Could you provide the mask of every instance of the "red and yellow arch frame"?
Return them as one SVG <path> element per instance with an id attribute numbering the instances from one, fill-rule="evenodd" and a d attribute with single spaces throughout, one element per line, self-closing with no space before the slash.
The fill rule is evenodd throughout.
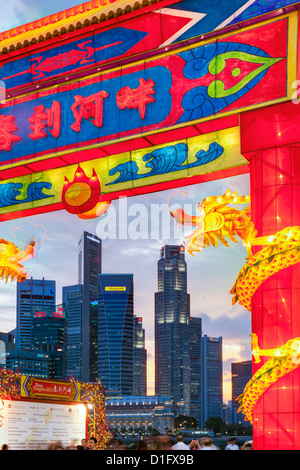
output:
<path id="1" fill-rule="evenodd" d="M 256 19 L 188 40 L 171 43 L 179 28 L 185 28 L 187 20 L 184 15 L 167 15 L 166 9 L 176 2 L 167 1 L 153 2 L 103 2 L 95 0 L 73 9 L 1 34 L 0 77 L 6 88 L 0 111 L 0 221 L 8 220 L 56 210 L 66 210 L 83 218 L 96 217 L 116 198 L 147 193 L 249 172 L 251 181 L 251 219 L 260 238 L 273 235 L 288 227 L 300 227 L 300 160 L 299 139 L 300 117 L 297 97 L 299 25 L 298 6 Z M 276 351 L 290 340 L 300 337 L 300 317 L 296 308 L 300 304 L 299 262 L 275 272 L 254 291 L 251 302 L 253 349 L 256 358 L 265 351 Z M 299 449 L 300 435 L 300 369 L 296 367 L 283 377 L 277 372 L 277 380 L 267 386 L 251 410 L 254 429 L 254 448 L 259 449 Z M 260 366 L 254 360 L 252 373 L 259 375 Z"/>

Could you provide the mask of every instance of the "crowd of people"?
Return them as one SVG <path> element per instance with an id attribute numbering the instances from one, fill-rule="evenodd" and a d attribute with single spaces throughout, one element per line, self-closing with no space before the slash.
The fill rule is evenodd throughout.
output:
<path id="1" fill-rule="evenodd" d="M 182 435 L 178 435 L 176 444 L 174 444 L 170 449 L 177 450 L 220 450 L 220 448 L 214 444 L 213 440 L 209 437 L 204 437 L 199 439 L 193 439 L 188 446 L 186 443 L 185 445 L 184 440 Z M 252 450 L 252 441 L 247 441 L 240 447 L 237 443 L 237 439 L 233 437 L 228 439 L 227 444 L 225 447 L 225 450 Z"/>
<path id="2" fill-rule="evenodd" d="M 159 436 L 151 438 L 141 439 L 138 443 L 136 450 L 172 450 L 176 451 L 181 450 L 185 451 L 204 450 L 221 450 L 221 448 L 215 445 L 212 438 L 208 437 L 203 437 L 199 439 L 194 439 L 188 444 L 184 444 L 184 439 L 182 435 L 177 435 L 176 443 L 168 436 Z M 70 446 L 66 447 L 59 441 L 49 444 L 47 450 L 98 450 L 97 441 L 95 437 L 91 437 L 88 439 L 82 438 L 80 445 L 72 442 Z M 228 439 L 225 450 L 253 450 L 252 441 L 246 441 L 242 446 L 238 446 L 236 438 L 233 437 Z M 126 450 L 129 448 L 119 439 L 114 439 L 107 445 L 107 450 L 112 450 L 116 451 L 121 450 Z M 9 450 L 9 446 L 7 444 L 3 444 L 1 450 Z"/>
<path id="3" fill-rule="evenodd" d="M 221 450 L 221 448 L 216 445 L 211 437 L 203 437 L 199 439 L 192 439 L 189 444 L 185 444 L 183 435 L 178 435 L 176 439 L 176 444 L 170 436 L 160 436 L 142 439 L 138 443 L 136 450 L 172 450 L 176 451 L 181 450 L 185 451 L 204 450 Z M 225 450 L 253 450 L 253 444 L 252 440 L 246 441 L 240 446 L 235 437 L 230 437 L 226 443 Z M 126 449 L 127 447 L 123 445 L 121 439 L 114 439 L 110 444 L 108 448 L 114 450 Z"/>

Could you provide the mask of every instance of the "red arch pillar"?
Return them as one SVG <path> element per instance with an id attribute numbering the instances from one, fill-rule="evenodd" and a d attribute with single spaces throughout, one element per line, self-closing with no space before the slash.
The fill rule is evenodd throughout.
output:
<path id="1" fill-rule="evenodd" d="M 259 110 L 251 111 L 241 115 L 241 152 L 249 160 L 251 185 L 251 216 L 259 236 L 275 235 L 278 231 L 286 227 L 300 225 L 300 106 L 291 102 Z M 252 332 L 257 334 L 259 347 L 263 349 L 272 349 L 284 345 L 289 339 L 300 337 L 300 263 L 286 268 L 271 277 L 259 287 L 253 297 L 251 306 Z M 259 400 L 254 409 L 253 418 L 254 448 L 258 450 L 270 450 L 275 449 L 296 450 L 300 449 L 300 367 L 270 387 Z M 253 363 L 254 374 L 268 358 L 263 358 L 260 364 Z"/>

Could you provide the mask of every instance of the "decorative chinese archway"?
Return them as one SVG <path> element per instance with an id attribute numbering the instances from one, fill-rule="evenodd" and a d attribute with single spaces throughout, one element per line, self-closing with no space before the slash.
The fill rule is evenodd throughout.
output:
<path id="1" fill-rule="evenodd" d="M 0 221 L 64 209 L 82 218 L 98 217 L 109 207 L 110 201 L 119 197 L 147 193 L 249 172 L 251 181 L 251 218 L 259 237 L 273 236 L 284 228 L 300 226 L 298 142 L 299 118 L 297 94 L 297 77 L 299 3 L 287 0 L 267 2 L 261 0 L 224 2 L 194 2 L 190 0 L 130 1 L 93 0 L 0 34 L 0 78 L 5 86 L 6 98 L 1 104 L 0 123 Z M 256 289 L 251 301 L 252 333 L 257 340 L 254 351 L 275 351 L 300 335 L 299 317 L 297 313 L 299 264 L 294 264 L 277 272 Z M 260 397 L 253 409 L 254 445 L 256 449 L 298 449 L 300 429 L 299 399 L 300 371 L 297 367 L 284 377 L 279 377 Z M 253 370 L 254 376 L 260 366 L 254 361 Z"/>

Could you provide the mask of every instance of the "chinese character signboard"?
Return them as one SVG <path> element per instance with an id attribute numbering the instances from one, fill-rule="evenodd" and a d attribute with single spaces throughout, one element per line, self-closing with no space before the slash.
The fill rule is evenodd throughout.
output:
<path id="1" fill-rule="evenodd" d="M 52 381 L 40 378 L 36 378 L 27 376 L 21 376 L 21 397 L 52 399 L 57 400 L 80 401 L 80 385 L 75 382 Z"/>
<path id="2" fill-rule="evenodd" d="M 238 34 L 225 37 L 213 42 L 140 63 L 133 67 L 124 68 L 60 86 L 55 86 L 28 96 L 9 100 L 2 106 L 0 118 L 0 157 L 2 164 L 33 158 L 37 159 L 46 153 L 50 156 L 68 149 L 89 146 L 134 135 L 156 131 L 225 113 L 231 113 L 267 102 L 287 99 L 288 48 L 287 39 L 289 19 L 285 18 Z M 267 74 L 272 68 L 273 74 Z"/>

